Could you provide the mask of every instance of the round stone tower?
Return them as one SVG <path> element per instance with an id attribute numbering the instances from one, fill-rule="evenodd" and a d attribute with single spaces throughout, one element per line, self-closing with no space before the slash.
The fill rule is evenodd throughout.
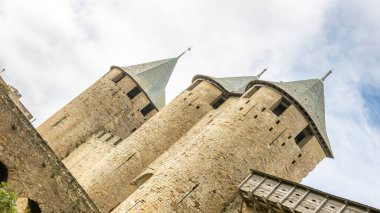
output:
<path id="1" fill-rule="evenodd" d="M 91 141 L 87 141 L 93 145 L 82 147 L 79 153 L 84 154 L 83 150 L 89 149 L 104 145 L 104 140 L 96 140 L 99 135 L 107 133 L 122 139 L 127 137 L 164 106 L 165 100 L 165 87 L 176 64 L 179 57 L 162 60 L 126 67 L 119 67 L 113 66 L 110 71 L 90 87 L 38 127 L 38 131 L 61 160 L 66 157 L 92 137 Z M 79 156 L 73 155 L 65 162 L 69 168 L 77 163 L 84 156 Z M 93 153 L 93 151 L 87 150 L 87 153 Z M 107 145 L 111 146 L 115 141 Z"/>
<path id="2" fill-rule="evenodd" d="M 255 80 L 250 83 L 242 97 L 227 106 L 216 116 L 207 122 L 207 115 L 202 118 L 198 126 L 191 129 L 164 153 L 153 162 L 137 177 L 145 177 L 137 183 L 138 189 L 116 208 L 112 212 L 219 212 L 224 210 L 235 198 L 238 185 L 253 169 L 267 173 L 299 183 L 324 157 L 333 157 L 325 129 L 324 112 L 323 81 L 316 79 L 302 81 L 280 83 Z"/>
<path id="3" fill-rule="evenodd" d="M 78 180 L 85 189 L 103 211 L 108 211 L 114 208 L 124 200 L 139 187 L 140 184 L 150 177 L 151 172 L 140 175 L 145 169 L 149 170 L 149 165 L 172 145 L 182 137 L 202 119 L 207 117 L 210 121 L 227 106 L 236 102 L 238 96 L 240 96 L 244 90 L 241 86 L 246 84 L 257 77 L 227 78 L 218 79 L 199 75 L 194 78 L 192 85 L 178 96 L 169 104 L 129 137 L 118 144 L 117 149 L 115 149 L 94 167 Z"/>

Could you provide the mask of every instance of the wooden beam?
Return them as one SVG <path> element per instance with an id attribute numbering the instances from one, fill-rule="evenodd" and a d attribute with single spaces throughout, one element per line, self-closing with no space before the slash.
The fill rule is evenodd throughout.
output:
<path id="1" fill-rule="evenodd" d="M 347 207 L 347 203 L 346 203 L 336 212 L 338 213 L 342 213 L 345 209 Z"/>
<path id="2" fill-rule="evenodd" d="M 280 182 L 276 185 L 275 186 L 265 197 L 265 199 L 268 199 L 276 190 L 281 184 L 281 182 Z"/>
<path id="3" fill-rule="evenodd" d="M 296 209 L 299 204 L 304 200 L 309 193 L 309 191 L 308 189 L 305 193 L 305 194 L 302 195 L 300 199 L 296 202 L 292 208 L 295 209 Z"/>
<path id="4" fill-rule="evenodd" d="M 328 198 L 327 196 L 315 210 L 314 213 L 317 213 L 322 207 L 323 209 L 323 207 L 328 200 Z"/>
<path id="5" fill-rule="evenodd" d="M 293 186 L 293 187 L 282 199 L 279 203 L 282 204 L 291 194 L 296 188 L 296 186 Z"/>
<path id="6" fill-rule="evenodd" d="M 251 193 L 254 193 L 256 189 L 257 190 L 267 178 L 266 177 L 262 177 L 264 178 L 252 189 Z"/>

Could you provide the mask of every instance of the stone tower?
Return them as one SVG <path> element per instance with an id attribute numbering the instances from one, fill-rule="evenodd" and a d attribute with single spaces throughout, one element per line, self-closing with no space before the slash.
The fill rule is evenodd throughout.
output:
<path id="1" fill-rule="evenodd" d="M 194 82 L 188 89 L 183 92 L 129 137 L 119 143 L 118 147 L 111 152 L 91 170 L 88 171 L 82 176 L 78 180 L 103 211 L 108 211 L 114 208 L 138 188 L 142 181 L 149 177 L 152 172 L 140 173 L 150 168 L 150 164 L 155 160 L 177 141 L 200 123 L 206 123 L 211 120 L 220 113 L 228 106 L 236 102 L 239 96 L 244 92 L 245 86 L 250 81 L 258 78 L 256 77 L 214 78 L 199 75 L 194 77 Z"/>
<path id="2" fill-rule="evenodd" d="M 20 99 L 22 96 L 20 92 L 14 87 L 10 85 L 7 85 L 6 83 L 0 75 L 0 85 L 1 85 L 5 88 L 3 88 L 8 94 L 8 95 L 21 112 L 22 112 L 27 119 L 31 121 L 33 118 L 33 116 L 20 100 Z"/>
<path id="3" fill-rule="evenodd" d="M 116 147 L 118 143 L 127 137 L 155 114 L 160 109 L 165 105 L 165 88 L 172 72 L 180 56 L 173 58 L 125 67 L 112 66 L 109 72 L 101 78 L 90 87 L 43 123 L 37 129 L 58 156 L 73 174 L 78 179 L 84 172 L 89 169 L 108 152 Z"/>
<path id="4" fill-rule="evenodd" d="M 318 79 L 285 83 L 268 82 L 258 80 L 254 77 L 220 79 L 203 76 L 196 76 L 192 85 L 132 135 L 120 143 L 118 149 L 114 150 L 88 172 L 78 180 L 85 189 L 103 211 L 125 211 L 129 209 L 164 212 L 173 210 L 188 211 L 202 210 L 207 212 L 222 211 L 234 198 L 237 186 L 252 168 L 298 182 L 310 172 L 325 156 L 332 157 L 324 125 L 323 82 Z M 246 92 L 241 96 L 241 87 L 249 82 Z M 203 199 L 211 195 L 211 199 Z M 118 205 L 126 197 L 125 201 Z"/>

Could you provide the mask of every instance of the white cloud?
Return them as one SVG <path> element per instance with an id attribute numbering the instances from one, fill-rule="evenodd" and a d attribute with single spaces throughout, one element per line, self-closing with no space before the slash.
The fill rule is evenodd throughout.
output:
<path id="1" fill-rule="evenodd" d="M 348 4 L 343 1 L 275 1 L 184 1 L 123 1 L 119 0 L 111 1 L 56 1 L 40 0 L 34 1 L 0 0 L 0 48 L 0 65 L 7 68 L 6 79 L 20 90 L 24 96 L 23 100 L 40 123 L 85 89 L 107 71 L 111 65 L 128 65 L 175 56 L 192 44 L 194 50 L 179 61 L 167 88 L 169 99 L 173 98 L 190 83 L 192 77 L 198 73 L 215 76 L 254 75 L 268 65 L 270 70 L 262 79 L 275 80 L 294 80 L 319 77 L 333 66 L 336 72 L 326 81 L 326 102 L 328 131 L 336 159 L 323 161 L 305 180 L 307 184 L 332 193 L 380 207 L 377 202 L 380 198 L 380 186 L 375 177 L 380 175 L 379 161 L 376 156 L 380 153 L 380 132 L 368 122 L 370 113 L 365 109 L 365 100 L 359 90 L 367 84 L 378 86 L 380 77 L 378 57 L 379 53 L 380 17 L 376 0 L 368 0 Z"/>

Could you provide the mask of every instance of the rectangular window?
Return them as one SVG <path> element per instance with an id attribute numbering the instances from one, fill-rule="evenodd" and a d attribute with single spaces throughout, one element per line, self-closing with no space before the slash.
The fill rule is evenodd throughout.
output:
<path id="1" fill-rule="evenodd" d="M 121 80 L 127 75 L 126 72 L 122 71 L 120 71 L 120 73 L 113 78 L 112 81 L 115 83 L 117 83 Z"/>
<path id="2" fill-rule="evenodd" d="M 215 109 L 219 108 L 225 101 L 226 99 L 223 97 L 220 98 L 212 104 L 212 107 Z"/>
<path id="3" fill-rule="evenodd" d="M 297 145 L 301 148 L 303 147 L 313 134 L 311 128 L 308 126 L 304 128 L 294 139 Z"/>
<path id="4" fill-rule="evenodd" d="M 279 116 L 290 106 L 290 102 L 287 99 L 283 98 L 282 98 L 281 102 L 271 111 L 278 116 Z"/>
<path id="5" fill-rule="evenodd" d="M 132 99 L 138 95 L 141 91 L 142 90 L 138 87 L 140 86 L 137 86 L 135 87 L 130 91 L 127 93 L 127 96 L 131 99 Z"/>
<path id="6" fill-rule="evenodd" d="M 141 112 L 143 116 L 145 116 L 150 112 L 155 109 L 155 106 L 151 103 L 148 104 L 148 105 L 143 108 L 140 112 Z"/>

